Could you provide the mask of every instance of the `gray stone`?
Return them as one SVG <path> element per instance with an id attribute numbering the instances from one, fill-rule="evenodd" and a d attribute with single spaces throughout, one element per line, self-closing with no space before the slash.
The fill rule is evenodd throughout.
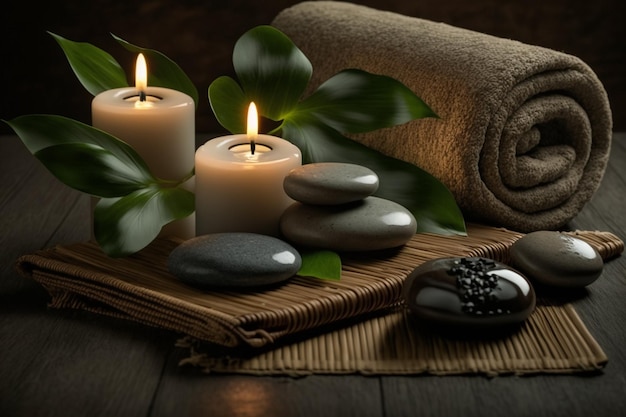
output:
<path id="1" fill-rule="evenodd" d="M 335 206 L 316 206 L 299 203 L 294 203 L 284 212 L 280 222 L 281 230 L 287 240 L 301 245 L 322 248 L 339 251 L 362 251 L 386 249 L 403 245 L 411 239 L 416 233 L 416 221 L 412 214 L 402 206 L 394 202 L 376 197 L 369 197 L 356 202 Z"/>
<path id="2" fill-rule="evenodd" d="M 530 279 L 545 285 L 557 287 L 583 287 L 592 283 L 601 275 L 604 263 L 602 258 L 594 248 L 586 242 L 578 238 L 555 231 L 539 231 L 527 234 L 513 244 L 510 251 L 511 265 L 521 271 Z"/>
<path id="3" fill-rule="evenodd" d="M 302 203 L 318 205 L 334 205 L 347 203 L 360 200 L 373 194 L 378 189 L 379 181 L 375 172 L 363 166 L 353 164 L 328 162 L 308 164 L 293 169 L 286 177 L 284 181 L 284 190 L 291 198 Z"/>
<path id="4" fill-rule="evenodd" d="M 535 309 L 536 297 L 533 287 L 521 273 L 503 264 L 487 258 L 472 257 L 474 258 L 441 258 L 428 261 L 417 267 L 407 278 L 403 287 L 403 298 L 409 310 L 425 324 L 433 325 L 437 328 L 448 327 L 471 329 L 491 329 L 511 326 L 525 321 Z"/>
<path id="5" fill-rule="evenodd" d="M 184 282 L 193 286 L 204 288 L 259 287 L 284 281 L 295 275 L 301 266 L 301 258 L 299 253 L 289 244 L 279 239 L 269 236 L 251 233 L 215 233 L 201 236 L 187 240 L 173 250 L 168 258 L 168 267 L 171 273 Z"/>

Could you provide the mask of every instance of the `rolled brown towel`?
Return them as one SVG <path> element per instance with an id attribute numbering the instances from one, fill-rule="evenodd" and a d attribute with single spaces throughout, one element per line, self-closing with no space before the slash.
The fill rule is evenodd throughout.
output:
<path id="1" fill-rule="evenodd" d="M 421 119 L 400 126 L 360 135 L 352 138 L 388 155 L 416 164 L 438 178 L 451 190 L 468 219 L 494 224 L 524 232 L 561 227 L 578 214 L 599 186 L 607 163 L 610 148 L 612 121 L 607 95 L 595 73 L 579 58 L 564 53 L 443 24 L 348 3 L 327 1 L 308 1 L 283 10 L 271 24 L 291 38 L 312 62 L 314 70 L 312 84 L 314 88 L 344 68 L 356 68 L 396 78 L 414 91 L 439 115 L 441 119 Z"/>

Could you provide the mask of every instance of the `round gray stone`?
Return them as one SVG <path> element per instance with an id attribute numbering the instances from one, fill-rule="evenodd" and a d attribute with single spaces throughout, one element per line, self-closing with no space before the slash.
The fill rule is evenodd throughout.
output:
<path id="1" fill-rule="evenodd" d="M 277 238 L 260 234 L 248 233 L 217 233 L 196 237 L 184 242 L 173 250 L 168 258 L 168 267 L 171 273 L 185 283 L 202 288 L 259 287 L 284 281 L 295 275 L 301 267 L 301 256 L 291 245 Z"/>
<path id="2" fill-rule="evenodd" d="M 604 264 L 603 260 L 596 250 L 586 242 L 578 238 L 555 231 L 538 231 L 527 234 L 513 244 L 510 251 L 511 265 L 519 270 L 532 280 L 545 285 L 559 287 L 584 287 L 595 281 L 601 274 Z"/>
<path id="3" fill-rule="evenodd" d="M 411 239 L 416 233 L 416 221 L 412 213 L 397 203 L 376 197 L 368 197 L 360 201 L 336 206 L 318 206 L 296 203 L 292 204 L 283 214 L 280 221 L 281 232 L 287 240 L 301 245 L 322 248 L 339 251 L 365 251 L 386 249 L 403 245 Z"/>
<path id="4" fill-rule="evenodd" d="M 297 201 L 308 204 L 321 205 L 337 205 L 360 200 L 373 194 L 378 189 L 379 180 L 375 172 L 366 167 L 354 164 L 325 162 L 308 164 L 293 169 L 284 180 L 284 189 L 287 195 Z"/>

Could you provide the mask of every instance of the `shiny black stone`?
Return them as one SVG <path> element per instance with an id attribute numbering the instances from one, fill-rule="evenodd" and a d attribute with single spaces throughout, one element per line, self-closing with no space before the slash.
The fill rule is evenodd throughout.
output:
<path id="1" fill-rule="evenodd" d="M 485 258 L 472 257 L 470 258 L 442 258 L 429 261 L 416 268 L 408 277 L 403 287 L 403 297 L 408 307 L 416 317 L 429 324 L 478 328 L 491 328 L 517 324 L 527 319 L 534 309 L 536 302 L 535 292 L 528 280 L 519 272 L 501 263 Z"/>

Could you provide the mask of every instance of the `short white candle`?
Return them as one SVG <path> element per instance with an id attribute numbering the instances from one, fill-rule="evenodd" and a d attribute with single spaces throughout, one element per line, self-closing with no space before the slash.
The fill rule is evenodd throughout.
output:
<path id="1" fill-rule="evenodd" d="M 166 88 L 147 86 L 147 72 L 142 54 L 137 60 L 136 77 L 136 86 L 108 90 L 97 95 L 92 102 L 92 125 L 124 141 L 134 148 L 147 164 L 151 171 L 157 178 L 176 181 L 182 179 L 190 173 L 194 166 L 195 142 L 195 105 L 193 99 L 184 93 Z M 192 213 L 188 218 L 173 222 L 163 228 L 161 236 L 171 235 L 186 239 L 195 236 L 195 217 Z M 193 177 L 184 186 L 193 192 Z M 142 100 L 142 92 L 146 100 Z"/>
<path id="2" fill-rule="evenodd" d="M 289 142 L 278 137 L 250 132 L 250 120 L 248 135 L 243 134 L 224 136 L 210 140 L 198 148 L 195 159 L 196 177 L 196 235 L 224 232 L 249 232 L 277 236 L 279 232 L 279 220 L 285 209 L 294 202 L 285 193 L 283 187 L 284 178 L 292 169 L 301 165 L 301 154 L 299 149 Z"/>

